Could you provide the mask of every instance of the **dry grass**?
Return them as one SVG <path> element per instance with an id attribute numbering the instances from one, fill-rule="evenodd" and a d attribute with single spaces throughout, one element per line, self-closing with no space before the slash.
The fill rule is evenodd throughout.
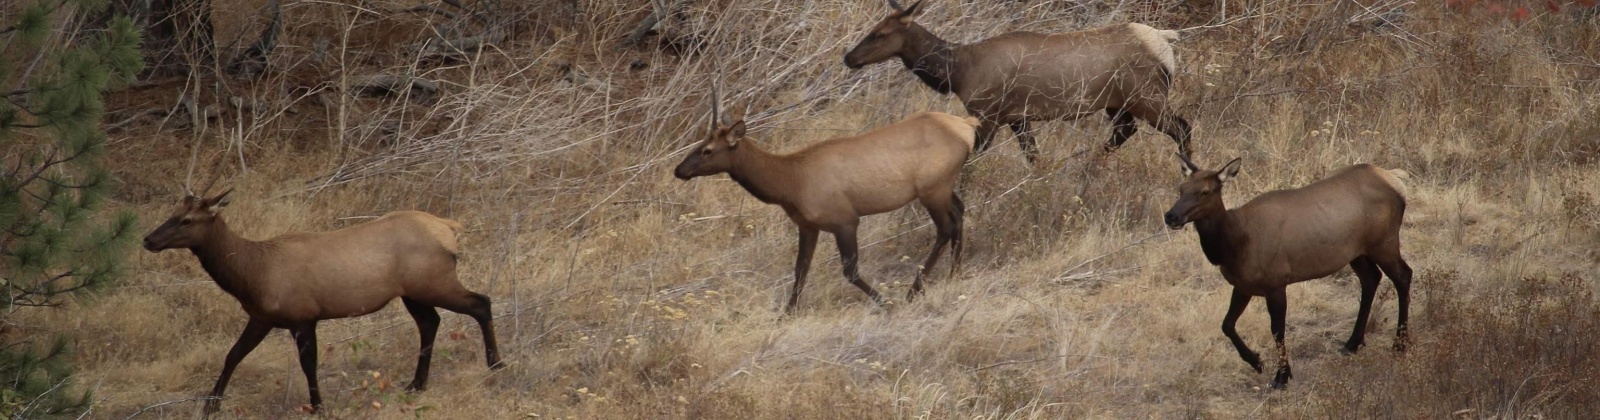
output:
<path id="1" fill-rule="evenodd" d="M 1288 391 L 1272 392 L 1234 353 L 1218 329 L 1229 289 L 1200 253 L 1193 233 L 1160 226 L 1179 176 L 1171 142 L 1148 127 L 1114 156 L 1094 152 L 1110 133 L 1104 121 L 1042 124 L 1043 162 L 1029 169 L 1009 139 L 971 163 L 963 189 L 969 205 L 967 263 L 957 278 L 937 281 L 915 304 L 901 298 L 934 236 L 919 208 L 865 219 L 863 274 L 898 302 L 881 311 L 841 279 L 832 246 L 824 246 L 797 317 L 778 319 L 796 244 L 792 227 L 779 209 L 761 204 L 724 177 L 677 182 L 669 172 L 704 122 L 709 84 L 720 73 L 738 109 L 749 103 L 756 141 L 779 150 L 880 125 L 920 109 L 961 113 L 955 99 L 937 96 L 892 63 L 850 73 L 838 60 L 885 8 L 879 2 L 697 2 L 678 31 L 702 35 L 708 49 L 687 58 L 616 45 L 648 3 L 585 4 L 575 18 L 564 5 L 529 11 L 513 40 L 459 62 L 417 63 L 399 45 L 429 36 L 424 17 L 377 19 L 324 3 L 301 1 L 284 13 L 301 14 L 273 63 L 280 76 L 201 89 L 202 101 L 238 96 L 272 105 L 220 116 L 201 126 L 143 124 L 112 136 L 124 203 L 154 222 L 178 196 L 195 152 L 202 158 L 226 156 L 225 183 L 239 188 L 227 217 L 248 237 L 336 228 L 396 209 L 423 209 L 469 225 L 462 279 L 494 298 L 508 370 L 486 372 L 476 329 L 463 316 L 447 315 L 428 393 L 398 393 L 414 366 L 415 332 L 403 310 L 323 323 L 322 381 L 331 417 L 380 417 L 741 418 L 1427 417 L 1580 417 L 1600 410 L 1596 285 L 1600 277 L 1600 179 L 1595 166 L 1600 143 L 1600 28 L 1572 12 L 1513 22 L 1431 4 L 1404 4 L 1405 20 L 1374 30 L 1358 8 L 1286 2 L 1230 2 L 1226 15 L 1159 2 L 1149 9 L 1116 2 L 933 2 L 921 21 L 952 41 L 970 41 L 1016 29 L 1057 31 L 1135 19 L 1166 27 L 1194 26 L 1179 44 L 1178 102 L 1195 125 L 1199 164 L 1245 156 L 1243 175 L 1227 191 L 1234 206 L 1263 191 L 1305 184 L 1347 163 L 1368 162 L 1412 172 L 1404 252 L 1418 270 L 1411 353 L 1388 351 L 1395 323 L 1392 289 L 1380 294 L 1367 350 L 1353 357 L 1337 353 L 1354 319 L 1359 288 L 1350 273 L 1290 287 L 1289 345 L 1299 373 Z M 188 253 L 138 254 L 135 272 L 117 291 L 79 307 L 26 319 L 38 331 L 71 331 L 78 341 L 81 384 L 101 398 L 94 415 L 118 418 L 148 405 L 205 394 L 245 317 L 234 302 L 212 285 Z M 275 334 L 241 366 L 226 397 L 225 411 L 245 417 L 286 417 L 306 400 L 287 334 Z M 378 71 L 414 74 L 446 82 L 447 94 L 433 102 L 350 98 L 332 93 L 341 77 Z M 169 105 L 177 87 L 169 83 L 113 98 L 113 110 Z M 1241 319 L 1240 332 L 1258 349 L 1269 345 L 1266 306 L 1257 304 Z M 318 36 L 366 50 L 308 64 Z M 190 417 L 197 402 L 155 408 L 143 415 Z M 219 19 L 219 33 L 255 33 L 247 18 Z M 1315 38 L 1304 53 L 1293 44 Z"/>

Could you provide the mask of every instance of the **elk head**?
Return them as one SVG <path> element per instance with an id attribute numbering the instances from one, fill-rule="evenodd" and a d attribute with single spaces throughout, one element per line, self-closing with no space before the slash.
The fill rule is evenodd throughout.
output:
<path id="1" fill-rule="evenodd" d="M 690 149 L 682 162 L 676 167 L 674 174 L 677 178 L 684 180 L 727 172 L 733 167 L 733 153 L 745 135 L 746 127 L 742 117 L 732 120 L 721 112 L 719 90 L 713 85 L 712 111 L 706 139 L 696 146 Z"/>
<path id="2" fill-rule="evenodd" d="M 1171 229 L 1176 230 L 1193 221 L 1226 211 L 1221 194 L 1222 185 L 1236 176 L 1240 168 L 1241 158 L 1235 158 L 1220 169 L 1213 171 L 1200 169 L 1186 157 L 1180 154 L 1182 172 L 1186 178 L 1179 186 L 1179 199 L 1164 216 L 1166 225 Z"/>
<path id="3" fill-rule="evenodd" d="M 214 197 L 205 199 L 191 195 L 186 195 L 166 221 L 143 238 L 143 247 L 152 252 L 158 252 L 166 249 L 181 248 L 190 248 L 207 242 L 212 231 L 212 225 L 220 218 L 219 211 L 229 204 L 227 197 L 233 189 L 229 189 Z"/>
<path id="4" fill-rule="evenodd" d="M 920 0 L 908 7 L 902 8 L 895 0 L 888 0 L 889 6 L 896 11 L 875 25 L 859 43 L 845 55 L 844 62 L 847 67 L 854 69 L 884 61 L 894 57 L 900 52 L 907 39 L 906 30 L 914 24 L 914 17 L 921 12 L 922 0 Z"/>

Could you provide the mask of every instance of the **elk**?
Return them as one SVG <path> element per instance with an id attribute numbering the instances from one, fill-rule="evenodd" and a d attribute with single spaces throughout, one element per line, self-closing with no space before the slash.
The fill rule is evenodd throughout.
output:
<path id="1" fill-rule="evenodd" d="M 913 20 L 921 11 L 922 0 L 903 9 L 895 0 L 887 1 L 894 12 L 876 24 L 854 48 L 844 55 L 844 64 L 852 70 L 896 58 L 921 81 L 941 94 L 955 93 L 969 114 L 982 120 L 976 131 L 976 151 L 983 152 L 1001 125 L 1009 125 L 1029 163 L 1037 161 L 1038 151 L 1029 123 L 1036 121 L 1073 120 L 1103 111 L 1115 125 L 1105 150 L 1115 150 L 1138 131 L 1134 118 L 1145 121 L 1174 139 L 1181 155 L 1189 156 L 1191 127 L 1185 118 L 1169 113 L 1167 100 L 1176 63 L 1170 43 L 1178 38 L 1177 31 L 1159 30 L 1133 22 L 1068 33 L 1051 34 L 1012 32 L 964 45 L 945 41 Z"/>
<path id="2" fill-rule="evenodd" d="M 186 195 L 167 220 L 143 239 L 144 248 L 152 252 L 178 248 L 188 248 L 219 287 L 238 301 L 250 319 L 227 355 L 220 375 L 204 407 L 206 416 L 217 411 L 224 391 L 237 365 L 275 328 L 288 329 L 296 343 L 300 364 L 307 381 L 312 410 L 320 409 L 322 403 L 316 375 L 317 352 L 316 323 L 321 320 L 355 317 L 373 313 L 398 297 L 417 324 L 422 342 L 414 378 L 407 388 L 417 392 L 426 388 L 433 344 L 440 320 L 436 307 L 474 317 L 482 330 L 487 362 L 492 369 L 501 367 L 494 333 L 489 297 L 465 289 L 455 276 L 459 249 L 456 234 L 463 228 L 459 223 L 417 211 L 392 212 L 372 221 L 330 232 L 285 234 L 262 242 L 243 238 L 230 229 L 219 211 L 227 206 L 230 189 L 209 199 Z"/>
<path id="3" fill-rule="evenodd" d="M 903 120 L 860 135 L 826 140 L 785 155 L 772 154 L 745 140 L 746 126 L 742 117 L 731 123 L 722 113 L 714 87 L 712 115 L 707 138 L 690 150 L 673 174 L 682 180 L 725 173 L 759 201 L 780 206 L 798 228 L 799 244 L 793 287 L 785 310 L 786 314 L 794 311 L 805 282 L 820 231 L 830 232 L 835 238 L 846 279 L 880 305 L 883 299 L 858 273 L 857 228 L 861 217 L 899 209 L 916 199 L 931 216 L 937 232 L 934 246 L 907 294 L 908 302 L 923 291 L 923 280 L 931 271 L 948 243 L 952 252 L 951 276 L 957 271 L 961 259 L 964 204 L 954 191 L 962 168 L 972 149 L 977 120 L 933 112 L 916 113 Z"/>
<path id="4" fill-rule="evenodd" d="M 1274 191 L 1262 194 L 1238 208 L 1225 209 L 1220 188 L 1239 173 L 1241 160 L 1236 158 L 1217 171 L 1202 170 L 1186 158 L 1179 155 L 1185 180 L 1179 186 L 1180 198 L 1164 216 L 1166 226 L 1175 230 L 1193 222 L 1206 260 L 1218 267 L 1226 281 L 1233 286 L 1230 304 L 1221 327 L 1243 360 L 1261 374 L 1260 355 L 1249 349 L 1234 327 L 1253 296 L 1265 297 L 1280 363 L 1271 385 L 1278 390 L 1285 387 L 1292 374 L 1284 342 L 1287 285 L 1329 276 L 1348 264 L 1360 280 L 1361 300 L 1353 332 L 1343 350 L 1352 354 L 1362 347 L 1372 302 L 1383 275 L 1388 275 L 1398 295 L 1398 323 L 1394 348 L 1404 352 L 1408 337 L 1407 324 L 1412 270 L 1400 253 L 1400 231 L 1406 206 L 1404 186 L 1398 177 L 1403 171 L 1390 171 L 1368 163 L 1344 167 L 1330 176 L 1300 188 Z"/>

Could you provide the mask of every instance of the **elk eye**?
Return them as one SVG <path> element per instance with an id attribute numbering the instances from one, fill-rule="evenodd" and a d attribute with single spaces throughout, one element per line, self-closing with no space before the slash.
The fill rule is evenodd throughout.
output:
<path id="1" fill-rule="evenodd" d="M 710 155 L 713 151 L 709 148 L 704 148 L 700 151 L 702 155 Z"/>
<path id="2" fill-rule="evenodd" d="M 187 226 L 191 224 L 193 220 L 189 219 L 180 219 L 179 224 L 183 226 Z"/>

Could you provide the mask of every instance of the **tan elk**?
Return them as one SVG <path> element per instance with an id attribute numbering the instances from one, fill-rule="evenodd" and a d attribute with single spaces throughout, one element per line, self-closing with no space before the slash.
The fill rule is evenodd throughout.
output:
<path id="1" fill-rule="evenodd" d="M 1138 130 L 1134 118 L 1145 121 L 1175 140 L 1182 155 L 1189 156 L 1191 127 L 1185 119 L 1169 112 L 1168 97 L 1176 62 L 1170 43 L 1178 38 L 1176 31 L 1155 29 L 1138 23 L 1119 24 L 1069 33 L 1047 34 L 1028 32 L 1011 32 L 970 44 L 957 44 L 945 41 L 913 20 L 921 11 L 922 0 L 903 9 L 895 0 L 887 1 L 894 12 L 875 25 L 859 43 L 844 56 L 844 65 L 854 69 L 896 58 L 924 83 L 942 94 L 955 93 L 970 114 L 982 120 L 976 132 L 976 150 L 983 152 L 1001 125 L 1009 126 L 1030 163 L 1037 160 L 1038 150 L 1029 126 L 1032 121 L 1072 120 L 1103 112 L 1115 123 L 1112 136 L 1105 148 L 1109 151 L 1119 147 Z"/>
<path id="2" fill-rule="evenodd" d="M 1264 193 L 1238 208 L 1225 209 L 1220 189 L 1239 173 L 1241 159 L 1234 159 L 1218 171 L 1202 170 L 1180 155 L 1186 180 L 1179 185 L 1180 198 L 1164 217 L 1169 228 L 1178 229 L 1193 222 L 1204 254 L 1233 287 L 1230 304 L 1221 328 L 1243 359 L 1259 373 L 1263 371 L 1259 355 L 1248 348 L 1234 327 L 1253 296 L 1265 296 L 1280 363 L 1271 385 L 1283 389 L 1292 375 L 1284 342 L 1287 286 L 1294 283 L 1326 277 L 1348 265 L 1360 279 L 1362 295 L 1354 330 L 1343 350 L 1352 353 L 1362 347 L 1372 302 L 1383 274 L 1388 274 L 1399 296 L 1395 349 L 1403 351 L 1408 339 L 1407 324 L 1412 270 L 1400 253 L 1400 232 L 1406 204 L 1403 185 L 1394 172 L 1369 164 L 1351 165 L 1305 187 Z"/>
<path id="3" fill-rule="evenodd" d="M 820 231 L 830 232 L 835 237 L 846 279 L 881 305 L 881 296 L 859 276 L 857 232 L 860 217 L 895 210 L 915 200 L 927 210 L 936 228 L 936 242 L 907 296 L 908 301 L 923 290 L 923 279 L 930 273 L 948 243 L 952 252 L 951 272 L 953 276 L 960 264 L 964 205 L 954 191 L 963 165 L 973 147 L 975 119 L 934 112 L 915 113 L 901 121 L 857 136 L 829 139 L 785 155 L 772 154 L 744 139 L 746 126 L 742 118 L 730 122 L 722 114 L 714 91 L 712 119 L 706 140 L 692 148 L 675 170 L 675 176 L 683 180 L 725 173 L 760 201 L 781 206 L 799 230 L 799 247 L 792 290 L 785 312 L 793 313 L 803 288 Z"/>
<path id="4" fill-rule="evenodd" d="M 189 195 L 182 200 L 168 219 L 143 239 L 143 246 L 152 253 L 175 248 L 188 248 L 219 287 L 239 301 L 249 318 L 244 330 L 226 356 L 222 371 L 205 405 L 205 414 L 214 414 L 235 367 L 275 328 L 288 329 L 296 342 L 301 367 L 306 378 L 313 410 L 322 404 L 316 374 L 317 353 L 316 324 L 321 320 L 361 316 L 374 313 L 398 296 L 419 327 L 421 346 L 411 390 L 425 390 L 435 336 L 440 322 L 436 307 L 474 317 L 482 331 L 488 366 L 500 367 L 489 297 L 465 289 L 456 278 L 456 266 L 460 251 L 455 234 L 463 228 L 456 222 L 417 211 L 392 212 L 373 221 L 330 232 L 285 234 L 265 241 L 251 241 L 230 230 L 220 212 L 227 204 L 231 189 L 207 200 Z"/>

